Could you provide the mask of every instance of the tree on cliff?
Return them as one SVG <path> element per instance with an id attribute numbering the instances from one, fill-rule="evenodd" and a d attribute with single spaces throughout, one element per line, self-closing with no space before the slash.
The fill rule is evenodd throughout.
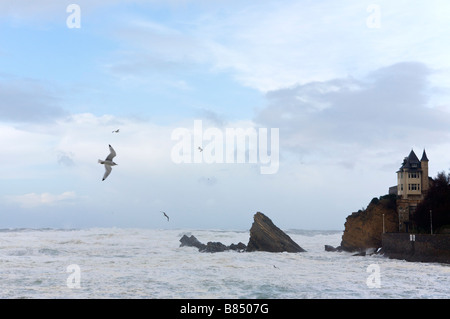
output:
<path id="1" fill-rule="evenodd" d="M 433 232 L 434 232 L 444 225 L 450 225 L 450 172 L 448 175 L 443 171 L 438 173 L 437 177 L 433 179 L 433 183 L 430 183 L 430 187 L 424 199 L 417 207 L 414 217 L 414 219 L 418 232 L 429 233 L 431 228 L 431 219 L 432 221 Z"/>

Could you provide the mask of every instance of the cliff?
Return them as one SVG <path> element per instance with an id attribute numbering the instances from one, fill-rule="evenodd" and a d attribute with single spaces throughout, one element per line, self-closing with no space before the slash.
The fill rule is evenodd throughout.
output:
<path id="1" fill-rule="evenodd" d="M 384 222 L 385 232 L 394 232 L 398 231 L 398 215 L 396 211 L 396 201 L 395 196 L 385 195 L 378 199 L 374 198 L 365 210 L 361 210 L 348 216 L 345 223 L 345 229 L 343 234 L 340 249 L 351 252 L 356 251 L 364 251 L 370 248 L 377 248 L 382 247 L 383 219 L 383 213 L 384 215 Z"/>
<path id="2" fill-rule="evenodd" d="M 256 251 L 279 252 L 302 252 L 306 251 L 296 243 L 285 233 L 276 226 L 273 223 L 268 217 L 258 211 L 254 216 L 254 221 L 250 230 L 250 238 L 247 247 L 247 251 Z"/>

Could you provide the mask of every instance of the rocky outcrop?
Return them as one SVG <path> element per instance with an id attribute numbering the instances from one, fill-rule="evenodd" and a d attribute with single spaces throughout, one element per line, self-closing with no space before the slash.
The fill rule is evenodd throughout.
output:
<path id="1" fill-rule="evenodd" d="M 254 215 L 254 221 L 250 230 L 250 238 L 247 246 L 241 242 L 227 246 L 219 242 L 208 242 L 206 245 L 200 242 L 196 237 L 192 235 L 189 237 L 184 234 L 180 240 L 180 247 L 186 246 L 191 247 L 196 247 L 201 252 L 221 252 L 229 250 L 233 250 L 241 252 L 246 251 L 250 252 L 255 251 L 280 252 L 302 252 L 306 251 L 296 243 L 285 233 L 276 226 L 273 223 L 269 218 L 261 213 L 259 212 Z"/>
<path id="2" fill-rule="evenodd" d="M 192 235 L 189 238 L 187 235 L 183 235 L 181 239 L 179 241 L 181 242 L 180 247 L 186 246 L 189 247 L 195 247 L 199 249 L 199 251 L 204 250 L 206 247 L 206 245 L 200 242 L 196 237 Z"/>
<path id="3" fill-rule="evenodd" d="M 306 251 L 296 243 L 285 233 L 276 226 L 273 223 L 268 217 L 258 211 L 254 216 L 254 221 L 250 230 L 250 238 L 247 247 L 247 252 L 256 251 L 279 252 L 302 252 Z"/>
<path id="4" fill-rule="evenodd" d="M 338 252 L 342 251 L 342 248 L 340 246 L 336 247 L 334 247 L 330 245 L 325 245 L 325 251 L 334 252 Z"/>
<path id="5" fill-rule="evenodd" d="M 379 198 L 374 198 L 370 203 L 366 209 L 353 213 L 347 217 L 341 243 L 340 248 L 346 251 L 355 252 L 362 252 L 368 249 L 382 247 L 383 219 L 384 214 L 384 226 L 385 232 L 394 232 L 398 230 L 398 215 L 396 211 L 396 200 L 395 196 L 386 195 Z"/>
<path id="6" fill-rule="evenodd" d="M 245 251 L 246 245 L 241 242 L 227 246 L 219 242 L 208 242 L 206 245 L 200 242 L 196 237 L 192 235 L 189 238 L 187 235 L 183 235 L 179 242 L 181 242 L 180 247 L 186 246 L 191 247 L 196 247 L 201 252 L 208 252 L 212 253 L 217 252 L 221 252 L 229 250 L 241 251 Z"/>

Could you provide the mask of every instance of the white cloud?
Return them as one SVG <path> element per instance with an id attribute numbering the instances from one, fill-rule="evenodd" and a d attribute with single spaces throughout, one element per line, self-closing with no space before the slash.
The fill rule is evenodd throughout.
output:
<path id="1" fill-rule="evenodd" d="M 255 120 L 262 125 L 280 128 L 281 148 L 300 155 L 304 161 L 317 161 L 334 165 L 340 162 L 345 166 L 352 167 L 347 164 L 359 162 L 363 159 L 370 161 L 374 153 L 391 154 L 402 158 L 404 151 L 418 145 L 420 149 L 446 142 L 450 136 L 448 112 L 428 106 L 430 85 L 428 79 L 433 72 L 423 63 L 401 63 L 379 69 L 359 79 L 351 78 L 335 79 L 328 81 L 307 83 L 286 89 L 272 91 L 267 94 L 269 105 L 260 111 Z M 378 154 L 377 161 L 381 163 Z"/>
<path id="2" fill-rule="evenodd" d="M 147 77 L 154 73 L 175 76 L 188 70 L 203 68 L 215 72 L 227 72 L 243 85 L 265 92 L 316 81 L 323 81 L 350 75 L 361 76 L 372 69 L 405 61 L 419 61 L 434 69 L 442 69 L 450 67 L 444 52 L 449 51 L 449 44 L 444 40 L 450 30 L 444 12 L 450 12 L 450 7 L 437 0 L 425 3 L 402 1 L 378 1 L 381 12 L 381 28 L 371 29 L 367 27 L 366 20 L 370 14 L 367 10 L 368 4 L 349 0 L 344 4 L 330 1 L 310 2 L 292 0 L 280 2 L 265 1 L 233 3 L 228 8 L 219 2 L 207 5 L 199 5 L 186 16 L 175 14 L 176 18 L 159 21 L 146 14 L 128 16 L 112 27 L 111 38 L 120 42 L 120 48 L 110 58 L 109 69 L 115 74 Z"/>
<path id="3" fill-rule="evenodd" d="M 73 202 L 77 197 L 76 193 L 72 191 L 68 191 L 60 194 L 42 193 L 29 193 L 21 195 L 9 195 L 5 196 L 6 200 L 10 202 L 15 203 L 19 205 L 23 208 L 34 208 L 42 206 L 51 206 L 63 204 L 69 204 Z"/>

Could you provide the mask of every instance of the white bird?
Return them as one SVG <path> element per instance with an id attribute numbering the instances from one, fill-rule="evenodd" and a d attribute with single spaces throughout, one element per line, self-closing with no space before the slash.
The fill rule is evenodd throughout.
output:
<path id="1" fill-rule="evenodd" d="M 117 129 L 117 130 L 112 131 L 112 133 L 119 133 L 119 130 L 121 129 Z"/>
<path id="2" fill-rule="evenodd" d="M 104 165 L 105 167 L 105 173 L 102 180 L 103 181 L 108 177 L 111 172 L 112 168 L 112 166 L 119 165 L 113 161 L 113 159 L 116 155 L 116 153 L 114 149 L 113 149 L 111 145 L 109 145 L 110 153 L 106 158 L 104 161 L 99 159 L 98 162 L 99 163 Z"/>

